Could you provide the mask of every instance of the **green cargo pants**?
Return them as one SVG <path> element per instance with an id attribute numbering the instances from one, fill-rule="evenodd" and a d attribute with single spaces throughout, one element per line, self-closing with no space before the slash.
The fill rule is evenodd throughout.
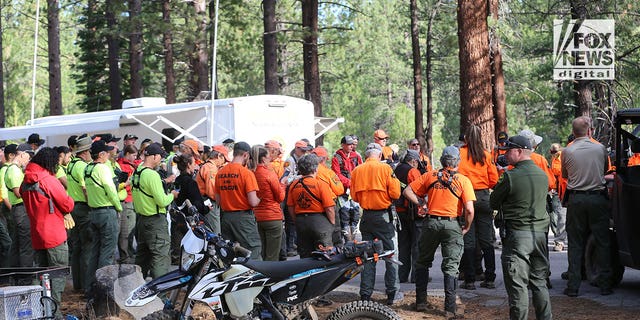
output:
<path id="1" fill-rule="evenodd" d="M 279 261 L 279 256 L 282 237 L 283 225 L 282 220 L 275 220 L 273 221 L 265 221 L 257 222 L 258 230 L 260 236 L 262 247 L 262 259 L 265 261 Z"/>
<path id="2" fill-rule="evenodd" d="M 247 211 L 227 212 L 222 212 L 221 217 L 221 231 L 224 238 L 233 242 L 237 241 L 241 246 L 251 251 L 251 259 L 256 260 L 261 260 L 261 243 L 256 220 L 252 210 Z"/>
<path id="3" fill-rule="evenodd" d="M 36 267 L 62 267 L 67 266 L 68 260 L 68 246 L 66 241 L 61 244 L 53 248 L 42 250 L 35 250 L 34 257 Z M 51 290 L 52 298 L 58 302 L 58 309 L 56 313 L 57 316 L 61 316 L 61 299 L 66 283 L 67 277 L 65 276 L 50 278 L 51 284 Z"/>
<path id="4" fill-rule="evenodd" d="M 33 267 L 34 261 L 33 256 L 34 252 L 31 241 L 31 236 L 30 221 L 26 212 L 26 209 L 23 203 L 12 206 L 11 213 L 16 226 L 16 232 L 15 236 L 12 240 L 13 245 L 12 249 L 14 255 L 18 257 L 18 267 Z"/>
<path id="5" fill-rule="evenodd" d="M 141 266 L 143 277 L 151 276 L 154 279 L 168 272 L 171 263 L 170 256 L 170 246 L 171 240 L 168 229 L 168 222 L 165 213 L 160 213 L 149 216 L 137 215 L 137 232 L 136 239 L 138 244 L 135 261 L 137 265 Z"/>
<path id="6" fill-rule="evenodd" d="M 118 250 L 119 256 L 118 263 L 133 263 L 134 257 L 134 253 L 132 245 L 131 233 L 135 226 L 136 216 L 133 206 L 133 202 L 123 202 L 123 211 L 119 215 L 119 220 L 120 230 L 118 238 Z"/>
<path id="7" fill-rule="evenodd" d="M 111 207 L 105 207 L 101 208 L 92 208 L 89 212 L 89 230 L 93 235 L 90 250 L 90 257 L 89 259 L 86 278 L 89 289 L 96 279 L 95 274 L 97 270 L 105 266 L 115 263 L 115 254 L 117 247 L 117 242 L 119 230 L 119 223 L 117 213 L 115 209 Z"/>
<path id="8" fill-rule="evenodd" d="M 527 320 L 529 301 L 528 291 L 531 290 L 537 320 L 552 319 L 550 298 L 546 282 L 549 271 L 549 266 L 547 242 L 547 235 L 543 232 L 508 230 L 506 239 L 503 240 L 502 265 L 505 286 L 508 294 L 510 319 Z"/>
<path id="9" fill-rule="evenodd" d="M 86 277 L 91 250 L 92 235 L 89 229 L 89 206 L 84 202 L 76 202 L 73 210 L 71 213 L 75 223 L 75 227 L 69 230 L 69 237 L 68 241 L 71 253 L 71 271 L 74 289 L 87 291 L 89 289 Z"/>

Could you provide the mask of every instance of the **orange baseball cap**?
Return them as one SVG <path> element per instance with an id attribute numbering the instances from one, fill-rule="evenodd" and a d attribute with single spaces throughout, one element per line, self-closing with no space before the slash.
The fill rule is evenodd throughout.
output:
<path id="1" fill-rule="evenodd" d="M 279 148 L 281 147 L 280 143 L 274 140 L 269 140 L 265 142 L 265 147 L 270 148 Z"/>
<path id="2" fill-rule="evenodd" d="M 300 148 L 306 151 L 308 151 L 312 150 L 311 146 L 306 142 L 302 140 L 300 140 L 296 142 L 295 145 L 296 148 Z"/>
<path id="3" fill-rule="evenodd" d="M 183 143 L 191 149 L 192 149 L 193 153 L 199 156 L 199 145 L 197 141 L 193 140 L 185 140 Z"/>
<path id="4" fill-rule="evenodd" d="M 389 138 L 389 137 L 384 130 L 380 129 L 374 131 L 374 138 L 379 139 L 384 139 Z"/>
<path id="5" fill-rule="evenodd" d="M 228 151 L 225 146 L 221 145 L 214 145 L 212 148 L 213 151 L 216 151 L 224 156 L 225 161 L 229 162 L 231 161 L 229 158 Z"/>
<path id="6" fill-rule="evenodd" d="M 318 146 L 312 150 L 312 153 L 318 156 L 319 157 L 323 157 L 327 158 L 328 157 L 328 153 L 326 149 L 322 146 Z"/>

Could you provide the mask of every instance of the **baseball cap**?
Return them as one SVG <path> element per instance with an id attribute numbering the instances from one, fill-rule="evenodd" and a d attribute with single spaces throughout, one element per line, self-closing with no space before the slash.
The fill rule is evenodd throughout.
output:
<path id="1" fill-rule="evenodd" d="M 365 151 L 374 150 L 374 149 L 381 152 L 382 150 L 381 146 L 379 144 L 375 143 L 369 143 L 366 148 Z"/>
<path id="2" fill-rule="evenodd" d="M 106 134 L 99 134 L 94 136 L 94 139 L 99 138 L 99 140 L 106 142 L 104 143 L 117 142 L 121 140 L 121 138 L 117 138 L 113 135 L 109 133 L 104 133 Z"/>
<path id="3" fill-rule="evenodd" d="M 67 146 L 72 147 L 76 145 L 77 144 L 78 136 L 76 135 L 72 135 L 68 138 L 67 142 Z"/>
<path id="4" fill-rule="evenodd" d="M 508 138 L 508 136 L 506 132 L 502 131 L 498 133 L 497 138 L 498 142 L 503 142 L 507 140 Z"/>
<path id="5" fill-rule="evenodd" d="M 192 150 L 194 154 L 199 155 L 199 144 L 197 141 L 193 140 L 186 140 L 182 143 L 187 146 Z"/>
<path id="6" fill-rule="evenodd" d="M 177 139 L 173 142 L 173 146 L 178 146 L 184 142 L 184 138 L 179 138 L 181 139 Z"/>
<path id="7" fill-rule="evenodd" d="M 280 143 L 274 140 L 269 140 L 265 142 L 265 147 L 270 148 L 281 148 Z"/>
<path id="8" fill-rule="evenodd" d="M 146 156 L 159 155 L 163 158 L 167 155 L 160 143 L 155 142 L 147 146 L 144 151 L 144 155 Z"/>
<path id="9" fill-rule="evenodd" d="M 328 157 L 328 153 L 326 148 L 322 146 L 318 146 L 312 150 L 312 153 L 318 156 L 318 157 L 322 157 L 326 158 Z"/>
<path id="10" fill-rule="evenodd" d="M 75 146 L 76 144 L 76 149 L 73 151 L 77 154 L 90 149 L 92 145 L 92 141 L 90 137 L 86 136 L 77 140 Z"/>
<path id="11" fill-rule="evenodd" d="M 374 138 L 379 139 L 384 139 L 389 138 L 389 137 L 384 130 L 380 129 L 374 131 Z"/>
<path id="12" fill-rule="evenodd" d="M 355 142 L 353 137 L 349 135 L 342 137 L 341 142 L 341 144 L 345 144 L 350 145 L 354 144 Z"/>
<path id="13" fill-rule="evenodd" d="M 103 151 L 107 152 L 112 150 L 115 148 L 112 146 L 108 146 L 106 141 L 102 140 L 97 140 L 92 143 L 90 149 L 90 153 L 93 155 L 98 154 Z"/>
<path id="14" fill-rule="evenodd" d="M 10 144 L 6 146 L 5 145 L 4 152 L 6 154 L 15 154 L 17 153 L 17 149 L 18 145 L 16 144 Z"/>
<path id="15" fill-rule="evenodd" d="M 442 157 L 444 158 L 448 158 L 459 159 L 460 157 L 460 153 L 458 148 L 454 146 L 448 146 L 444 148 L 442 152 Z"/>
<path id="16" fill-rule="evenodd" d="M 45 140 L 40 138 L 39 134 L 35 133 L 32 134 L 28 136 L 27 144 L 36 144 L 39 146 L 43 145 L 45 142 Z"/>
<path id="17" fill-rule="evenodd" d="M 535 135 L 535 133 L 530 130 L 526 129 L 522 130 L 517 134 L 520 136 L 522 136 L 530 140 L 531 147 L 536 146 L 541 143 L 543 139 L 541 136 Z"/>
<path id="18" fill-rule="evenodd" d="M 296 142 L 295 145 L 296 148 L 300 148 L 303 150 L 307 151 L 311 151 L 313 148 L 306 142 L 302 140 L 300 140 Z"/>
<path id="19" fill-rule="evenodd" d="M 404 157 L 404 162 L 408 162 L 412 160 L 420 160 L 420 156 L 418 152 L 417 151 L 412 149 L 408 149 Z"/>
<path id="20" fill-rule="evenodd" d="M 135 139 L 137 140 L 139 138 L 134 134 L 125 134 L 124 138 L 123 138 L 124 140 Z"/>
<path id="21" fill-rule="evenodd" d="M 521 149 L 532 150 L 531 140 L 529 138 L 519 135 L 515 136 L 513 136 L 508 139 L 504 146 L 499 147 L 500 150 L 517 149 Z"/>
<path id="22" fill-rule="evenodd" d="M 234 149 L 234 153 L 236 153 L 236 151 L 250 152 L 251 150 L 251 148 L 249 144 L 243 141 L 241 141 L 234 144 L 234 146 L 233 151 Z"/>
<path id="23" fill-rule="evenodd" d="M 215 145 L 212 147 L 212 151 L 216 151 L 224 156 L 225 161 L 229 162 L 230 161 L 231 161 L 228 156 L 228 151 L 224 145 Z"/>

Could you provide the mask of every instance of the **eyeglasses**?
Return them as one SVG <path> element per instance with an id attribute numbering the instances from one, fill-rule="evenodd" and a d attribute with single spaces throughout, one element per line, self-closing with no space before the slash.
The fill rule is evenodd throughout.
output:
<path id="1" fill-rule="evenodd" d="M 421 144 L 417 143 L 412 143 L 411 146 L 418 146 Z"/>

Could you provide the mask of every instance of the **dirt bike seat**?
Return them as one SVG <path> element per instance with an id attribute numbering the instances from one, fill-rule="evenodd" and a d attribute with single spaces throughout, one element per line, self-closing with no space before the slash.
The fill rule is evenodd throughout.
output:
<path id="1" fill-rule="evenodd" d="M 312 258 L 306 258 L 297 260 L 281 261 L 260 261 L 250 260 L 243 265 L 249 268 L 275 280 L 283 280 L 313 269 L 320 269 L 343 263 L 348 259 L 342 254 L 332 256 L 332 261 L 325 261 Z"/>

